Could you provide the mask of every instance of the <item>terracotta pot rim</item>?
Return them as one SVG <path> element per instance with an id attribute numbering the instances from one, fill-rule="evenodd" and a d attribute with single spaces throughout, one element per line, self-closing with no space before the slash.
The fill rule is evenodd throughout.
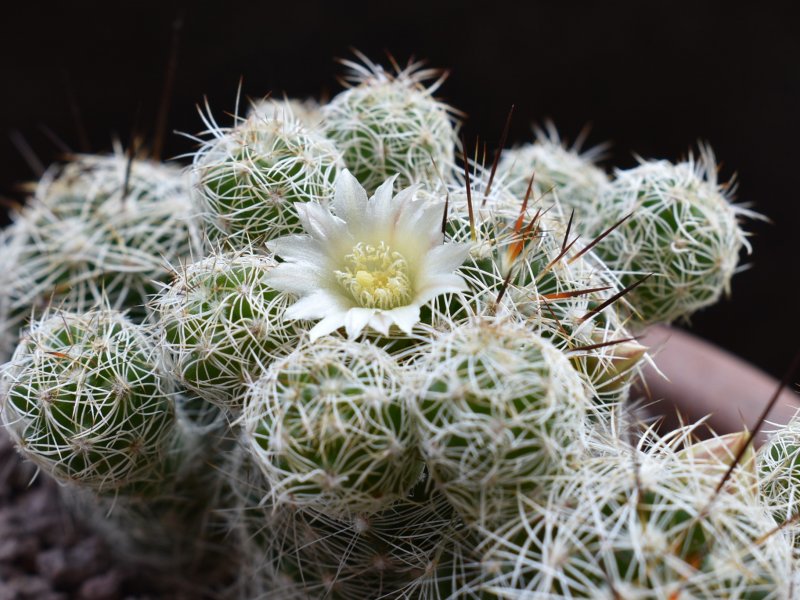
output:
<path id="1" fill-rule="evenodd" d="M 644 368 L 644 384 L 637 388 L 650 412 L 664 418 L 663 428 L 673 428 L 682 423 L 694 423 L 704 419 L 708 429 L 720 434 L 754 429 L 762 412 L 781 384 L 778 380 L 740 358 L 699 337 L 677 328 L 665 326 L 652 326 L 640 338 L 640 342 L 649 347 L 652 363 Z M 800 411 L 800 396 L 793 389 L 783 389 L 758 434 L 757 443 L 763 442 L 770 432 L 787 423 Z"/>

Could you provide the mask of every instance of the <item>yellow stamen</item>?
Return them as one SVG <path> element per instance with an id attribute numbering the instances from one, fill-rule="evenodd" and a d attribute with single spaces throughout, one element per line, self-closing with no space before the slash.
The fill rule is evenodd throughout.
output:
<path id="1" fill-rule="evenodd" d="M 362 243 L 357 244 L 349 255 L 345 255 L 346 267 L 344 271 L 334 271 L 338 281 L 352 296 L 359 305 L 366 308 L 377 308 L 387 310 L 408 304 L 412 298 L 412 293 L 408 270 L 408 263 L 400 253 L 392 250 L 388 244 L 381 242 L 377 245 Z"/>

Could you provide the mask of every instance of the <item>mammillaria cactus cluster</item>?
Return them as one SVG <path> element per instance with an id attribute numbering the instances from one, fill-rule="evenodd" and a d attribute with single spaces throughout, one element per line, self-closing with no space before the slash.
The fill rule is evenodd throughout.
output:
<path id="1" fill-rule="evenodd" d="M 635 338 L 649 324 L 683 319 L 726 293 L 746 240 L 740 221 L 753 214 L 731 203 L 731 187 L 718 183 L 710 149 L 676 164 L 658 160 L 609 174 L 549 131 L 526 146 L 504 151 L 491 166 L 470 159 L 458 139 L 457 113 L 434 96 L 438 74 L 414 64 L 389 71 L 369 61 L 350 63 L 350 87 L 324 104 L 274 98 L 254 103 L 248 115 L 220 128 L 210 112 L 192 164 L 183 170 L 119 151 L 106 156 L 78 156 L 48 172 L 0 240 L 0 331 L 17 348 L 2 369 L 0 416 L 22 455 L 63 484 L 64 501 L 108 535 L 123 558 L 180 567 L 206 596 L 224 598 L 368 599 L 703 598 L 779 599 L 796 597 L 800 525 L 800 436 L 793 421 L 757 454 L 745 434 L 698 443 L 690 426 L 665 435 L 637 422 L 629 407 L 631 387 L 648 352 Z"/>

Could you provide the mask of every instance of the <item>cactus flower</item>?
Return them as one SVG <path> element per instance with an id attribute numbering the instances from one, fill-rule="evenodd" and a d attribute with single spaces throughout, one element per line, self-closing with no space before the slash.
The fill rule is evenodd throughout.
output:
<path id="1" fill-rule="evenodd" d="M 420 319 L 420 307 L 441 294 L 466 290 L 465 280 L 455 272 L 470 252 L 467 244 L 444 243 L 441 228 L 442 205 L 416 198 L 417 185 L 393 195 L 394 176 L 382 184 L 371 199 L 349 171 L 343 171 L 337 178 L 333 204 L 335 215 L 320 205 L 308 203 L 297 206 L 298 215 L 307 235 L 287 235 L 268 244 L 269 249 L 284 261 L 272 270 L 269 277 L 272 287 L 299 296 L 299 300 L 285 311 L 287 319 L 321 320 L 309 331 L 312 341 L 343 327 L 351 338 L 370 328 L 385 336 L 394 324 L 407 335 Z"/>

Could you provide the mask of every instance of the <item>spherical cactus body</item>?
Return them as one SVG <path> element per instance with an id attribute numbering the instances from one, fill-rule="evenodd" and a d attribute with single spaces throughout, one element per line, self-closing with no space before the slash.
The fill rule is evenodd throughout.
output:
<path id="1" fill-rule="evenodd" d="M 597 233 L 630 215 L 596 247 L 608 265 L 620 273 L 624 285 L 632 285 L 644 278 L 627 296 L 642 323 L 667 322 L 690 315 L 697 310 L 716 302 L 723 292 L 728 292 L 731 280 L 737 266 L 741 249 L 747 246 L 745 235 L 738 222 L 741 216 L 753 214 L 729 203 L 725 188 L 717 183 L 715 162 L 709 151 L 704 151 L 700 159 L 674 164 L 664 161 L 644 163 L 634 169 L 618 171 L 606 198 L 608 220 L 597 224 Z"/>
<path id="2" fill-rule="evenodd" d="M 159 369 L 153 342 L 135 325 L 118 312 L 101 309 L 80 315 L 65 313 L 54 314 L 32 326 L 3 372 L 3 420 L 23 454 L 60 481 L 94 489 L 99 493 L 132 491 L 157 483 L 162 474 L 175 431 L 175 414 L 171 396 L 175 390 L 172 380 Z"/>
<path id="3" fill-rule="evenodd" d="M 413 65 L 393 75 L 370 63 L 365 66 L 349 63 L 353 70 L 353 86 L 336 96 L 322 108 L 324 130 L 342 152 L 346 166 L 370 194 L 390 176 L 397 174 L 401 188 L 420 181 L 438 185 L 454 165 L 457 140 L 455 129 L 448 107 L 435 99 L 432 95 L 438 84 L 426 89 L 422 82 L 432 74 Z"/>
<path id="4" fill-rule="evenodd" d="M 405 495 L 419 479 L 422 469 L 403 396 L 405 391 L 398 367 L 384 351 L 367 342 L 360 343 L 334 338 L 326 338 L 309 345 L 302 346 L 285 358 L 276 361 L 252 388 L 247 400 L 243 419 L 248 447 L 270 483 L 274 502 L 314 508 L 332 515 L 345 516 L 359 512 L 373 513 Z"/>
<path id="5" fill-rule="evenodd" d="M 277 111 L 269 115 L 256 112 L 231 128 L 212 130 L 212 137 L 195 153 L 192 173 L 194 195 L 203 212 L 211 238 L 230 245 L 260 242 L 301 230 L 292 203 L 310 201 L 326 204 L 333 195 L 333 182 L 341 162 L 340 154 L 331 142 L 318 133 L 303 126 L 290 111 Z"/>
<path id="6" fill-rule="evenodd" d="M 291 323 L 284 322 L 282 318 L 288 299 L 269 285 L 266 277 L 276 264 L 270 256 L 241 251 L 229 253 L 215 253 L 201 261 L 184 267 L 153 301 L 152 306 L 158 315 L 161 340 L 168 354 L 169 367 L 187 387 L 200 397 L 223 408 L 238 411 L 248 383 L 258 377 L 262 369 L 275 358 L 290 351 L 287 346 L 297 341 L 299 333 Z"/>
<path id="7" fill-rule="evenodd" d="M 17 216 L 0 245 L 0 264 L 6 284 L 0 290 L 0 319 L 5 311 L 9 339 L 16 339 L 16 331 L 24 320 L 43 311 L 50 305 L 79 314 L 103 302 L 114 308 L 131 311 L 131 318 L 143 319 L 145 299 L 157 289 L 153 281 L 167 279 L 170 263 L 202 255 L 201 233 L 197 214 L 190 200 L 187 180 L 180 169 L 146 160 L 130 158 L 118 151 L 110 155 L 78 155 L 69 162 L 52 167 L 35 186 L 33 197 Z"/>
<path id="8" fill-rule="evenodd" d="M 458 327 L 434 342 L 417 367 L 420 378 L 415 406 L 415 414 L 424 455 L 434 478 L 465 519 L 475 522 L 497 522 L 515 510 L 517 495 L 540 493 L 549 478 L 568 469 L 580 454 L 589 400 L 583 382 L 564 355 L 545 339 L 527 329 L 524 324 L 492 319 L 483 319 Z"/>

